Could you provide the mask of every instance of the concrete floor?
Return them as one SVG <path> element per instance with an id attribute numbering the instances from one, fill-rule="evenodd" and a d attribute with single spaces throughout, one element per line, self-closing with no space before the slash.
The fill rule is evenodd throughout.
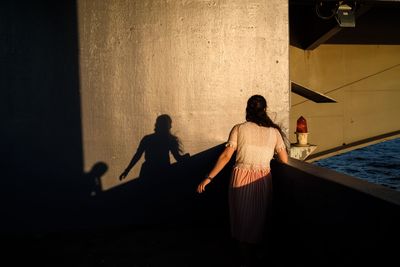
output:
<path id="1" fill-rule="evenodd" d="M 149 227 L 130 226 L 122 228 L 105 229 L 99 230 L 50 233 L 45 235 L 0 236 L 2 262 L 6 262 L 6 267 L 23 266 L 81 267 L 96 266 L 119 267 L 129 266 L 134 267 L 167 266 L 203 266 L 241 266 L 239 254 L 235 243 L 230 239 L 229 226 L 206 226 L 202 225 L 173 227 L 164 225 Z M 290 238 L 280 235 L 275 230 L 275 234 L 270 234 L 271 238 L 259 248 L 254 266 L 298 267 L 302 266 L 335 267 L 369 265 L 373 263 L 376 266 L 391 266 L 397 255 L 396 245 L 372 244 L 366 243 L 364 247 L 351 249 L 352 245 L 341 242 L 336 242 L 328 236 L 319 240 L 325 241 L 315 243 L 316 238 L 311 236 L 303 240 L 304 234 L 294 235 L 290 234 Z M 283 227 L 290 233 L 288 228 Z"/>
<path id="2" fill-rule="evenodd" d="M 137 228 L 130 227 L 122 229 L 92 232 L 64 233 L 19 237 L 9 241 L 8 247 L 13 249 L 8 254 L 10 258 L 8 266 L 46 266 L 129 266 L 133 267 L 156 266 L 240 266 L 237 252 L 227 230 L 223 228 L 197 227 L 176 228 L 172 227 L 141 227 Z M 265 266 L 266 260 L 264 252 L 254 266 Z M 281 266 L 277 262 L 272 266 Z M 273 263 L 270 258 L 268 263 Z"/>
<path id="3" fill-rule="evenodd" d="M 8 263 L 1 266 L 26 266 L 79 267 L 96 266 L 119 267 L 186 266 L 241 266 L 238 252 L 234 243 L 231 239 L 227 227 L 194 226 L 178 227 L 159 226 L 155 227 L 130 227 L 93 231 L 67 232 L 42 235 L 28 235 L 15 237 L 1 236 L 2 248 L 2 261 Z M 298 242 L 300 238 L 286 239 L 275 236 L 269 244 L 263 244 L 254 258 L 256 262 L 252 266 L 288 266 L 292 267 L 311 266 L 337 267 L 366 265 L 373 263 L 377 266 L 391 266 L 397 252 L 395 250 L 396 246 L 392 246 L 392 250 L 381 254 L 377 249 L 349 251 L 343 243 L 331 243 L 327 238 L 326 243 L 310 243 L 306 240 Z M 379 246 L 384 244 L 374 244 Z"/>

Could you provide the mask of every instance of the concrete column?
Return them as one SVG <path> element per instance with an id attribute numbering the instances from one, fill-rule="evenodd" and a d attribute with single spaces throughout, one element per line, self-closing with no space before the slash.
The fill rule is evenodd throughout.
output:
<path id="1" fill-rule="evenodd" d="M 132 157 L 144 136 L 154 133 L 156 118 L 167 113 L 172 120 L 171 132 L 180 139 L 184 152 L 193 155 L 225 142 L 233 125 L 244 121 L 246 100 L 253 94 L 263 94 L 267 99 L 272 118 L 287 130 L 289 117 L 288 28 L 288 1 L 276 0 L 263 1 L 259 0 L 214 1 L 194 0 L 149 1 L 115 0 L 104 1 L 78 0 L 78 15 L 80 51 L 80 72 L 84 161 L 85 170 L 89 171 L 95 163 L 102 162 L 108 165 L 108 170 L 101 180 L 102 191 L 106 191 L 123 183 L 117 179 Z M 132 169 L 125 182 L 137 178 L 143 161 L 143 157 Z"/>

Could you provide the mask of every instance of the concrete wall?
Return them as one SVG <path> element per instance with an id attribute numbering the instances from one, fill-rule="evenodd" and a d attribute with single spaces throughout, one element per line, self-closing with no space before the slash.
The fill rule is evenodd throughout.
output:
<path id="1" fill-rule="evenodd" d="M 253 94 L 263 94 L 270 102 L 269 111 L 284 128 L 289 128 L 288 1 L 91 1 L 51 1 L 43 0 L 30 3 L 23 1 L 3 1 L 0 5 L 0 58 L 2 98 L 1 102 L 3 129 L 1 138 L 3 170 L 2 203 L 3 219 L 0 225 L 1 232 L 36 232 L 135 223 L 162 223 L 191 221 L 198 210 L 207 211 L 212 205 L 216 216 L 225 215 L 226 198 L 222 199 L 218 189 L 226 188 L 227 179 L 220 179 L 201 200 L 195 192 L 196 185 L 209 169 L 220 152 L 232 126 L 243 121 L 246 101 Z M 142 148 L 148 148 L 145 165 L 143 154 L 125 180 L 120 182 L 119 175 L 127 166 L 140 143 L 146 135 Z M 156 118 L 165 113 L 172 119 L 172 126 L 166 140 L 154 135 Z M 176 162 L 170 151 L 178 148 L 172 134 L 178 137 L 183 150 L 175 156 L 182 162 Z M 224 171 L 220 177 L 225 177 L 229 174 Z M 217 204 L 211 200 L 219 197 Z"/>
<path id="2" fill-rule="evenodd" d="M 101 179 L 101 189 L 105 191 L 139 177 L 144 157 L 133 167 L 126 180 L 120 182 L 118 177 L 128 164 L 143 137 L 153 133 L 156 117 L 167 113 L 172 119 L 172 132 L 179 138 L 185 153 L 193 155 L 225 142 L 232 125 L 244 121 L 246 100 L 253 94 L 263 94 L 269 102 L 269 111 L 279 124 L 287 130 L 289 117 L 288 68 L 288 2 L 279 0 L 269 1 L 199 1 L 102 1 L 82 0 L 78 2 L 80 56 L 80 68 L 84 160 L 84 167 L 87 172 L 99 161 L 108 164 L 108 170 Z M 176 160 L 171 156 L 171 163 Z"/>
<path id="3" fill-rule="evenodd" d="M 328 104 L 320 104 L 309 101 L 298 95 L 292 94 L 291 99 L 290 124 L 290 134 L 291 142 L 295 142 L 295 129 L 297 119 L 301 116 L 305 117 L 308 123 L 309 137 L 309 142 L 318 146 L 314 153 L 382 134 L 400 130 L 400 107 L 398 103 L 400 95 L 400 46 L 352 45 L 322 45 L 312 51 L 306 51 L 290 46 L 290 79 L 294 82 L 325 94 L 337 100 L 338 103 Z"/>
<path id="4" fill-rule="evenodd" d="M 287 128 L 289 116 L 288 29 L 288 1 L 114 1 L 90 0 L 68 1 L 51 1 L 43 0 L 30 3 L 23 1 L 3 1 L 0 5 L 1 32 L 0 59 L 2 96 L 1 102 L 3 129 L 2 134 L 3 192 L 1 231 L 18 233 L 141 223 L 165 223 L 191 221 L 199 210 L 207 211 L 213 206 L 217 217 L 227 211 L 225 193 L 227 179 L 222 179 L 210 187 L 209 193 L 200 198 L 195 192 L 196 185 L 209 169 L 220 152 L 233 124 L 243 122 L 246 99 L 256 93 L 265 95 L 270 102 L 269 111 L 283 127 Z M 167 113 L 172 120 L 171 132 L 180 139 L 183 151 L 177 155 L 178 163 L 170 154 L 171 148 L 177 149 L 176 140 L 170 135 L 154 136 L 156 118 Z M 119 182 L 119 175 L 127 166 L 141 141 L 146 136 L 142 148 L 148 148 L 146 165 L 143 154 L 125 180 Z M 221 201 L 210 201 L 218 196 Z M 226 177 L 228 173 L 223 172 L 220 177 Z M 166 121 L 161 121 L 161 126 L 166 126 Z"/>
<path id="5" fill-rule="evenodd" d="M 2 133 L 3 193 L 1 231 L 17 233 L 136 223 L 162 223 L 191 221 L 198 210 L 208 211 L 213 206 L 215 216 L 226 218 L 226 200 L 220 193 L 226 186 L 227 178 L 211 186 L 208 194 L 200 198 L 195 192 L 196 185 L 209 169 L 220 152 L 232 126 L 243 121 L 246 101 L 253 94 L 263 94 L 270 102 L 269 111 L 284 128 L 289 128 L 288 1 L 91 1 L 43 1 L 28 3 L 21 1 L 3 1 L 0 5 L 1 33 L 0 58 L 2 97 L 1 102 L 3 129 Z M 120 182 L 119 175 L 127 166 L 140 143 L 146 135 L 142 148 L 146 148 L 147 164 L 143 164 L 145 155 L 133 167 L 126 180 Z M 154 135 L 156 118 L 165 113 L 172 119 L 172 128 L 166 140 Z M 172 134 L 180 139 L 183 151 L 177 155 L 179 163 L 170 154 L 177 146 Z M 220 177 L 227 177 L 225 170 Z"/>

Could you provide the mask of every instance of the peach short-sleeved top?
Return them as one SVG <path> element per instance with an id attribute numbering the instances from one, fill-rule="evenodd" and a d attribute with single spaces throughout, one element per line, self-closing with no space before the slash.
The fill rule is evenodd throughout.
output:
<path id="1" fill-rule="evenodd" d="M 235 167 L 258 170 L 261 169 L 270 169 L 270 162 L 276 152 L 286 148 L 281 135 L 277 129 L 270 127 L 264 127 L 252 122 L 243 122 L 245 123 L 238 124 L 233 127 L 230 133 L 226 146 L 230 146 L 236 150 L 236 160 Z"/>

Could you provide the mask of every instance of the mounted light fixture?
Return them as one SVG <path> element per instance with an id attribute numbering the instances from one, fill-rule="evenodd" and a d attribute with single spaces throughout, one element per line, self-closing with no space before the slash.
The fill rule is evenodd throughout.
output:
<path id="1" fill-rule="evenodd" d="M 354 3 L 354 7 L 351 6 L 345 3 L 341 3 L 344 1 L 340 1 L 339 4 L 335 17 L 340 27 L 355 27 L 355 17 L 354 13 L 355 5 L 355 1 Z"/>
<path id="2" fill-rule="evenodd" d="M 324 0 L 320 0 L 316 2 L 315 11 L 318 17 L 325 20 L 329 20 L 334 17 L 341 28 L 342 27 L 355 27 L 355 16 L 356 2 L 355 0 L 337 1 Z"/>

